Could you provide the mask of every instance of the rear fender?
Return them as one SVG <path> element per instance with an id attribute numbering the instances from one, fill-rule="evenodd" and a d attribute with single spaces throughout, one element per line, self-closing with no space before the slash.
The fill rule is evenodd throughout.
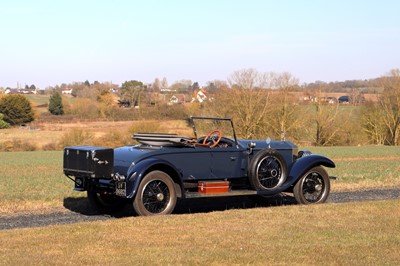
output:
<path id="1" fill-rule="evenodd" d="M 291 168 L 287 179 L 284 184 L 275 190 L 271 191 L 258 191 L 257 194 L 264 195 L 273 195 L 284 191 L 288 189 L 293 185 L 303 176 L 311 169 L 317 166 L 323 166 L 333 168 L 335 167 L 335 163 L 328 158 L 320 155 L 311 154 L 300 158 L 296 160 L 293 164 Z"/>
<path id="2" fill-rule="evenodd" d="M 128 177 L 126 181 L 126 198 L 134 198 L 138 189 L 140 182 L 149 171 L 153 167 L 160 166 L 160 168 L 167 167 L 176 173 L 173 174 L 177 177 L 180 177 L 179 171 L 171 164 L 167 161 L 155 158 L 150 158 L 139 162 L 136 164 L 131 166 L 128 170 Z M 181 189 L 183 186 L 181 178 L 175 178 L 171 176 L 174 182 L 178 183 Z M 167 174 L 171 175 L 170 173 Z"/>

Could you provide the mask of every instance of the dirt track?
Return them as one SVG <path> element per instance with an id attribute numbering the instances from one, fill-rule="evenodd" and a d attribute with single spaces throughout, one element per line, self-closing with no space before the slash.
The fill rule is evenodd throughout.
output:
<path id="1" fill-rule="evenodd" d="M 94 221 L 116 219 L 123 217 L 134 216 L 133 208 L 129 205 L 122 211 L 114 216 L 97 214 L 91 210 L 87 204 L 86 198 L 68 198 L 64 200 L 65 210 L 52 212 L 43 214 L 25 214 L 17 216 L 4 217 L 0 217 L 0 230 L 6 230 L 20 228 L 42 227 L 44 226 L 75 223 L 89 221 Z M 231 197 L 227 198 L 210 198 L 185 200 L 178 202 L 174 214 L 192 213 L 203 213 L 213 211 L 231 209 L 247 209 L 261 206 L 250 200 L 246 197 Z M 351 202 L 375 200 L 396 199 L 400 199 L 400 188 L 395 188 L 391 189 L 373 189 L 349 192 L 341 192 L 331 193 L 328 202 L 335 203 Z M 264 204 L 262 206 L 278 206 L 295 204 L 292 197 L 283 195 L 274 197 Z"/>

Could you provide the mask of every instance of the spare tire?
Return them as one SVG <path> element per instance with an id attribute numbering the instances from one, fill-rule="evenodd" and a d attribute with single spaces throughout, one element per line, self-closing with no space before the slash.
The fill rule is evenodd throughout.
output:
<path id="1" fill-rule="evenodd" d="M 287 166 L 283 157 L 279 152 L 273 149 L 266 149 L 257 153 L 251 161 L 249 167 L 249 179 L 250 183 L 255 190 L 273 190 L 279 187 L 286 181 L 287 177 Z"/>

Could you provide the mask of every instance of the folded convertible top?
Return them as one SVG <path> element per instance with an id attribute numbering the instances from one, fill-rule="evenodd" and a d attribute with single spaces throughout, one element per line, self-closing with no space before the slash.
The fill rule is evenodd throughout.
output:
<path id="1" fill-rule="evenodd" d="M 140 143 L 145 145 L 156 146 L 187 146 L 189 142 L 190 143 L 193 142 L 193 139 L 189 137 L 175 134 L 155 133 L 136 133 L 131 137 Z"/>

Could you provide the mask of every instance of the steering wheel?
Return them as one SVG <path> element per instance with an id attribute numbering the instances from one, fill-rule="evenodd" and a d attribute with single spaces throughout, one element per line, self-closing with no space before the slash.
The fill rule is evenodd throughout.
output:
<path id="1" fill-rule="evenodd" d="M 202 144 L 209 145 L 211 149 L 212 148 L 216 146 L 220 141 L 222 137 L 222 131 L 220 130 L 212 130 L 204 139 Z M 214 138 L 218 137 L 218 139 L 217 140 Z"/>

